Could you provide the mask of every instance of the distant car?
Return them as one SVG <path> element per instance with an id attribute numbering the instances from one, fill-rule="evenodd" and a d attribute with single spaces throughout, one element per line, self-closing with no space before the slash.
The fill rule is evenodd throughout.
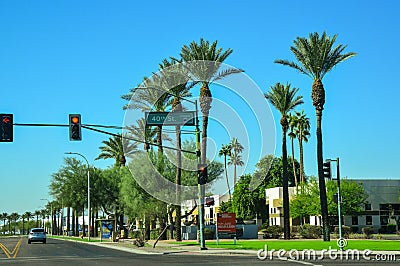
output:
<path id="1" fill-rule="evenodd" d="M 28 237 L 28 244 L 30 244 L 33 242 L 41 242 L 45 244 L 46 242 L 46 232 L 44 228 L 31 228 Z"/>

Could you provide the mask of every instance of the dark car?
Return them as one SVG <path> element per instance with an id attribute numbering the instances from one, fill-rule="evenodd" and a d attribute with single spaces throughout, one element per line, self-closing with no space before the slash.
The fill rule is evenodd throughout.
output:
<path id="1" fill-rule="evenodd" d="M 30 244 L 33 242 L 41 242 L 45 244 L 46 242 L 46 232 L 44 228 L 32 228 L 29 233 L 28 238 L 28 244 Z"/>

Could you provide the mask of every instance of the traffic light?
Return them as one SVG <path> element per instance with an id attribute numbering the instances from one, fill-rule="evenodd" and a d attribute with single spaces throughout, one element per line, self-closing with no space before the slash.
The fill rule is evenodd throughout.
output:
<path id="1" fill-rule="evenodd" d="M 206 197 L 205 201 L 205 205 L 208 206 L 212 206 L 216 203 L 215 202 L 213 197 Z"/>
<path id="2" fill-rule="evenodd" d="M 332 175 L 331 174 L 331 161 L 325 161 L 327 162 L 323 163 L 323 174 L 324 178 L 326 178 L 331 179 Z"/>
<path id="3" fill-rule="evenodd" d="M 81 115 L 79 114 L 69 114 L 69 135 L 70 141 L 80 141 L 82 140 L 81 129 Z"/>
<path id="4" fill-rule="evenodd" d="M 0 142 L 13 142 L 13 114 L 0 114 Z"/>
<path id="5" fill-rule="evenodd" d="M 207 182 L 208 175 L 207 170 L 207 165 L 205 164 L 198 164 L 198 184 L 203 185 L 205 185 Z"/>

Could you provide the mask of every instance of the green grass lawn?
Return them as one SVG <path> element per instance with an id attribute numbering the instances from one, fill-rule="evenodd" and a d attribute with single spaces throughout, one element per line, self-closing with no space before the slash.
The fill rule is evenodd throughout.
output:
<path id="1" fill-rule="evenodd" d="M 64 239 L 68 239 L 76 241 L 84 242 L 88 242 L 88 238 L 86 237 L 82 238 L 78 237 L 74 237 L 60 236 L 52 235 L 48 235 L 47 238 Z M 99 239 L 91 238 L 90 242 L 101 242 Z M 103 240 L 102 242 L 111 242 L 108 240 Z"/>
<path id="2" fill-rule="evenodd" d="M 298 250 L 311 249 L 317 250 L 328 249 L 338 249 L 335 239 L 329 242 L 325 242 L 321 240 L 287 240 L 289 241 L 281 240 L 237 240 L 235 246 L 232 240 L 225 241 L 227 240 L 220 241 L 218 245 L 217 245 L 215 240 L 208 240 L 206 243 L 206 247 L 213 248 L 238 249 L 255 250 L 264 249 L 266 243 L 269 250 L 273 249 L 277 250 L 282 249 L 289 250 L 294 249 Z M 346 249 L 354 249 L 363 250 L 367 249 L 375 251 L 383 250 L 400 251 L 400 241 L 396 240 L 350 240 L 347 241 Z M 181 242 L 182 245 L 200 245 L 196 242 Z M 172 242 L 169 243 L 177 244 L 178 242 Z"/>

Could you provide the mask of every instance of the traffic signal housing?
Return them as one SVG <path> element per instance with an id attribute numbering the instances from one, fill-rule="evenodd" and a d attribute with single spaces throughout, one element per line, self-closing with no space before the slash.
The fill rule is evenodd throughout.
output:
<path id="1" fill-rule="evenodd" d="M 208 176 L 207 169 L 207 165 L 205 164 L 198 164 L 198 184 L 203 185 L 205 185 L 207 182 Z"/>
<path id="2" fill-rule="evenodd" d="M 205 200 L 205 205 L 208 206 L 214 206 L 215 202 L 213 197 L 206 197 Z"/>
<path id="3" fill-rule="evenodd" d="M 69 137 L 70 141 L 80 141 L 82 140 L 81 129 L 81 115 L 79 114 L 69 114 Z"/>
<path id="4" fill-rule="evenodd" d="M 0 142 L 13 142 L 13 114 L 0 114 Z"/>
<path id="5" fill-rule="evenodd" d="M 325 161 L 327 162 L 323 163 L 323 174 L 324 178 L 332 179 L 330 178 L 332 178 L 331 167 L 331 161 Z"/>

